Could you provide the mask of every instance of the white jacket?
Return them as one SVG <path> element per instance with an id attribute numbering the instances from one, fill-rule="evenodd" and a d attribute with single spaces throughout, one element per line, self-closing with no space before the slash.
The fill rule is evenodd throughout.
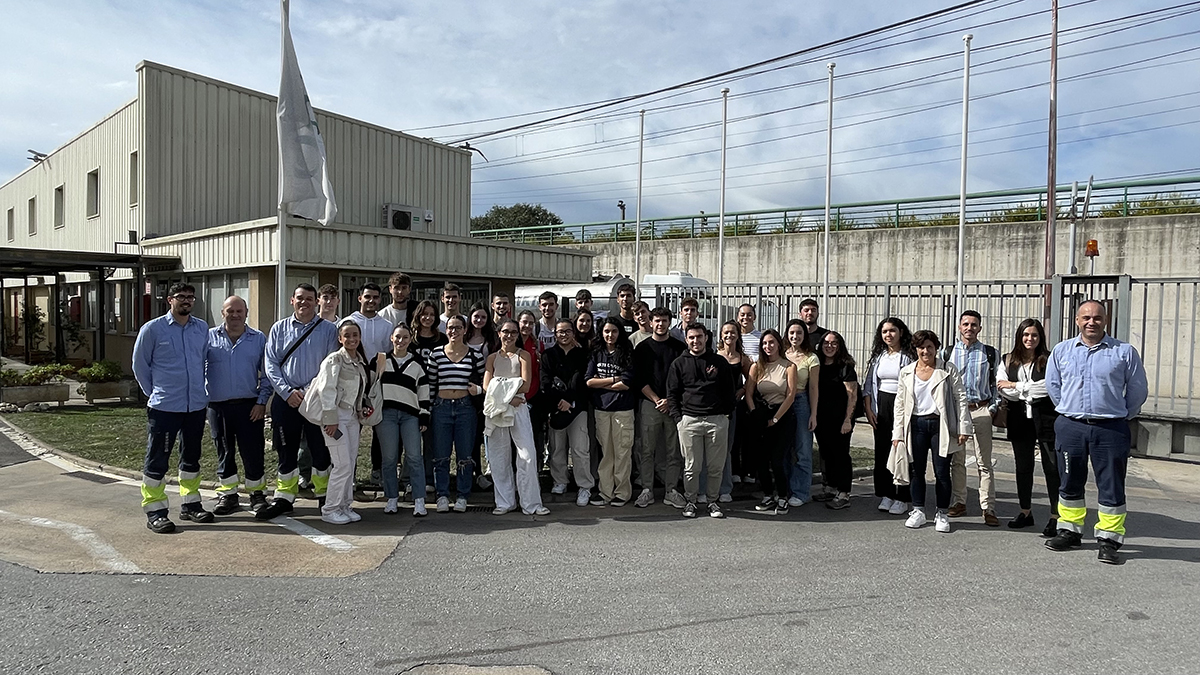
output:
<path id="1" fill-rule="evenodd" d="M 310 422 L 319 426 L 338 424 L 338 408 L 354 411 L 357 417 L 361 415 L 364 396 L 366 392 L 366 373 L 364 364 L 347 354 L 344 349 L 339 349 L 325 357 L 318 372 L 307 389 L 299 412 Z"/>
<path id="2" fill-rule="evenodd" d="M 938 359 L 930 379 L 931 391 L 939 417 L 939 442 L 937 450 L 942 457 L 964 450 L 964 446 L 958 442 L 957 435 L 973 435 L 974 431 L 961 375 L 953 364 Z M 911 420 L 916 404 L 914 393 L 916 362 L 901 369 L 895 403 L 892 439 L 900 442 L 899 446 L 894 446 L 889 457 L 888 464 L 897 485 L 908 484 L 908 466 L 911 462 L 912 430 Z"/>
<path id="3" fill-rule="evenodd" d="M 484 397 L 483 411 L 485 435 L 490 435 L 495 428 L 502 427 L 513 427 L 516 409 L 509 403 L 523 385 L 525 381 L 520 377 L 500 377 L 491 379 Z"/>

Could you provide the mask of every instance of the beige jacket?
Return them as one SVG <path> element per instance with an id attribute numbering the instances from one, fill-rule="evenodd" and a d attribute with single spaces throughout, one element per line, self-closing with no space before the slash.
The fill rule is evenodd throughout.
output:
<path id="1" fill-rule="evenodd" d="M 311 422 L 320 425 L 338 425 L 338 408 L 352 411 L 361 419 L 363 402 L 366 391 L 366 371 L 362 362 L 348 354 L 344 349 L 339 349 L 326 357 L 321 364 L 319 371 L 307 390 L 301 409 L 303 416 Z"/>
<path id="2" fill-rule="evenodd" d="M 957 435 L 972 435 L 974 431 L 961 374 L 953 364 L 938 359 L 930 381 L 932 388 L 931 392 L 940 418 L 938 454 L 944 457 L 964 450 L 964 446 L 958 443 Z M 893 471 L 897 484 L 907 484 L 908 466 L 912 458 L 911 452 L 912 440 L 911 418 L 916 405 L 914 393 L 916 362 L 901 368 L 895 403 L 892 439 L 902 442 L 894 447 L 888 461 L 889 467 L 896 467 Z"/>

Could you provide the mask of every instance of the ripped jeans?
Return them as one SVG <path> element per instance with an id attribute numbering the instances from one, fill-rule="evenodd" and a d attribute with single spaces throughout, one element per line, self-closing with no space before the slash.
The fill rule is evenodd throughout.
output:
<path id="1" fill-rule="evenodd" d="M 471 493 L 474 463 L 472 446 L 475 440 L 476 409 L 469 396 L 458 399 L 435 399 L 432 405 L 431 418 L 433 441 L 433 465 L 435 493 L 438 498 L 449 497 L 449 468 L 452 448 L 457 459 L 457 497 L 466 499 Z"/>

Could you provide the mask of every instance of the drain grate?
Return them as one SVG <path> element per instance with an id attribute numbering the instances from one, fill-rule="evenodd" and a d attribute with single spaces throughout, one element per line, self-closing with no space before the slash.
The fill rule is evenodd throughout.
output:
<path id="1" fill-rule="evenodd" d="M 81 471 L 62 473 L 61 475 L 71 477 L 77 478 L 100 484 L 109 484 L 118 482 L 118 479 L 94 474 L 89 472 Z"/>

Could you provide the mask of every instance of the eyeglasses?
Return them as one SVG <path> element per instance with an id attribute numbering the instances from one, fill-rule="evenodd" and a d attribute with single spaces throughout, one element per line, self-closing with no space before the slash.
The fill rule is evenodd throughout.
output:
<path id="1" fill-rule="evenodd" d="M 189 294 L 177 294 L 171 297 L 175 298 L 174 299 L 182 301 L 194 301 L 196 296 Z"/>
<path id="2" fill-rule="evenodd" d="M 451 326 L 447 326 L 446 331 L 449 332 L 453 331 L 456 332 L 464 330 L 463 326 L 453 325 Z"/>
<path id="3" fill-rule="evenodd" d="M 503 335 L 513 335 L 517 334 L 518 331 L 510 329 L 505 329 L 498 332 Z"/>

